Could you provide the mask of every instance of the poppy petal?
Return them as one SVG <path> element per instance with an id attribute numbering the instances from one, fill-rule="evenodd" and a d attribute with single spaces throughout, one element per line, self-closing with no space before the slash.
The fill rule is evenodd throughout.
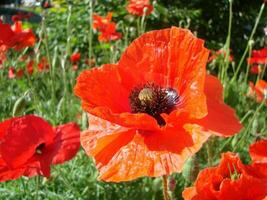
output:
<path id="1" fill-rule="evenodd" d="M 205 129 L 216 135 L 227 137 L 237 133 L 241 130 L 242 126 L 235 114 L 235 110 L 230 107 L 223 102 L 223 87 L 220 82 L 216 77 L 209 75 L 206 76 L 205 89 L 205 93 L 207 97 L 208 115 L 202 119 L 198 120 L 196 120 L 196 123 L 200 125 Z"/>
<path id="2" fill-rule="evenodd" d="M 54 146 L 53 150 L 55 155 L 53 158 L 53 164 L 58 164 L 62 163 L 71 159 L 75 156 L 78 151 L 80 147 L 80 130 L 77 124 L 75 123 L 70 123 L 55 127 L 56 137 L 54 142 Z"/>
<path id="3" fill-rule="evenodd" d="M 5 135 L 1 143 L 0 148 L 2 156 L 6 163 L 13 168 L 18 167 L 23 164 L 29 159 L 36 153 L 36 149 L 40 144 L 45 143 L 50 143 L 53 139 L 54 135 L 53 130 L 49 123 L 45 121 L 41 118 L 33 115 L 28 115 L 21 117 L 13 118 L 8 129 L 8 134 Z"/>
<path id="4" fill-rule="evenodd" d="M 260 141 L 259 141 L 255 143 L 250 146 L 249 151 L 251 157 L 253 161 L 253 162 L 262 163 L 267 163 L 267 140 L 262 140 Z"/>
<path id="5" fill-rule="evenodd" d="M 134 130 L 126 129 L 117 126 L 104 121 L 99 122 L 100 127 L 96 128 L 95 132 L 91 130 L 83 133 L 81 139 L 83 147 L 88 154 L 94 156 L 96 161 L 97 167 L 100 172 L 100 179 L 113 182 L 128 181 L 143 176 L 154 176 L 152 177 L 160 176 L 174 172 L 180 172 L 185 161 L 196 152 L 197 152 L 210 135 L 202 133 L 200 127 L 188 124 L 186 128 L 192 135 L 194 145 L 184 149 L 178 154 L 166 151 L 162 147 L 159 151 L 151 150 L 148 148 L 143 134 L 138 133 Z M 108 132 L 103 129 L 103 127 L 108 127 Z M 150 148 L 155 147 L 150 142 Z"/>

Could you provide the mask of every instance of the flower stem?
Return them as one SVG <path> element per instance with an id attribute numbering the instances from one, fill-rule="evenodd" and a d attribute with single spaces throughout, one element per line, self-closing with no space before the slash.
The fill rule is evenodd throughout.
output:
<path id="1" fill-rule="evenodd" d="M 234 75 L 231 81 L 232 83 L 235 79 L 236 81 L 237 76 L 244 61 L 249 49 L 249 46 L 253 38 L 257 28 L 262 15 L 264 10 L 265 4 L 265 2 L 263 2 L 263 3 L 260 10 L 258 15 L 256 19 L 256 21 L 250 36 L 248 40 L 248 42 L 245 50 L 241 58 Z"/>
<path id="2" fill-rule="evenodd" d="M 164 196 L 164 200 L 170 200 L 168 192 L 168 176 L 167 175 L 163 175 L 162 178 L 163 192 Z"/>

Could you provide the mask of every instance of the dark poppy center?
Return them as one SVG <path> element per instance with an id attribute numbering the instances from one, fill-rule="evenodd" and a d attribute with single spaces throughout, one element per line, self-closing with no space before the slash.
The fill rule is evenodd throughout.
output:
<path id="1" fill-rule="evenodd" d="M 156 85 L 152 83 L 149 83 L 133 88 L 129 96 L 131 111 L 134 113 L 146 113 L 154 117 L 157 121 L 157 122 L 160 126 L 164 126 L 166 123 L 164 119 L 162 118 L 160 114 L 164 113 L 168 114 L 175 109 L 176 106 L 179 101 L 179 96 L 176 90 L 172 88 L 166 88 Z"/>
<path id="2" fill-rule="evenodd" d="M 40 153 L 41 155 L 45 146 L 45 143 L 41 143 L 41 144 L 37 146 L 36 151 L 35 149 L 36 154 L 40 155 Z"/>

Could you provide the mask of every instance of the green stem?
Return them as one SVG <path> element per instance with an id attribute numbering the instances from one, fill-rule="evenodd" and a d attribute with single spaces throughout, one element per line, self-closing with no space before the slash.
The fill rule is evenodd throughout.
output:
<path id="1" fill-rule="evenodd" d="M 248 40 L 248 42 L 245 50 L 241 58 L 236 71 L 231 81 L 231 82 L 235 80 L 236 80 L 236 78 L 238 74 L 243 63 L 248 51 L 249 47 L 250 44 L 253 38 L 257 28 L 262 15 L 263 11 L 265 7 L 265 2 L 263 2 L 262 7 L 261 5 L 260 11 L 256 19 L 256 21 L 250 36 Z"/>
<path id="2" fill-rule="evenodd" d="M 247 83 L 248 79 L 249 72 L 250 68 L 250 64 L 248 63 L 247 62 L 247 66 L 245 79 L 245 83 Z M 249 45 L 249 57 L 251 57 L 252 47 L 252 45 Z"/>
<path id="3" fill-rule="evenodd" d="M 170 200 L 168 192 L 168 176 L 167 175 L 163 175 L 162 178 L 163 190 L 164 200 Z"/>
<path id="4" fill-rule="evenodd" d="M 89 19 L 90 17 L 89 22 L 90 23 L 89 32 L 88 38 L 89 48 L 88 53 L 89 59 L 91 59 L 93 55 L 92 45 L 93 33 L 93 1 L 91 1 L 93 0 L 89 1 Z"/>
<path id="5" fill-rule="evenodd" d="M 226 75 L 227 75 L 227 71 L 229 67 L 229 63 L 230 49 L 231 37 L 232 23 L 233 15 L 232 6 L 233 8 L 232 4 L 233 0 L 229 0 L 229 15 L 228 32 L 227 37 L 225 45 L 225 49 L 226 53 L 224 60 L 225 65 L 222 69 L 222 79 L 223 81 Z"/>

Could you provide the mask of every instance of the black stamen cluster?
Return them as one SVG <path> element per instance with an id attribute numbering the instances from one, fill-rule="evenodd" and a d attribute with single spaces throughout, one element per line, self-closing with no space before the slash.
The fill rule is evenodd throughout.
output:
<path id="1" fill-rule="evenodd" d="M 135 113 L 146 113 L 154 117 L 157 121 L 160 126 L 164 126 L 166 123 L 160 114 L 163 113 L 169 114 L 172 110 L 174 110 L 179 100 L 179 98 L 178 94 L 175 89 L 169 88 L 164 88 L 156 85 L 152 83 L 147 83 L 147 84 L 133 88 L 132 92 L 130 94 L 129 98 L 132 112 Z"/>

